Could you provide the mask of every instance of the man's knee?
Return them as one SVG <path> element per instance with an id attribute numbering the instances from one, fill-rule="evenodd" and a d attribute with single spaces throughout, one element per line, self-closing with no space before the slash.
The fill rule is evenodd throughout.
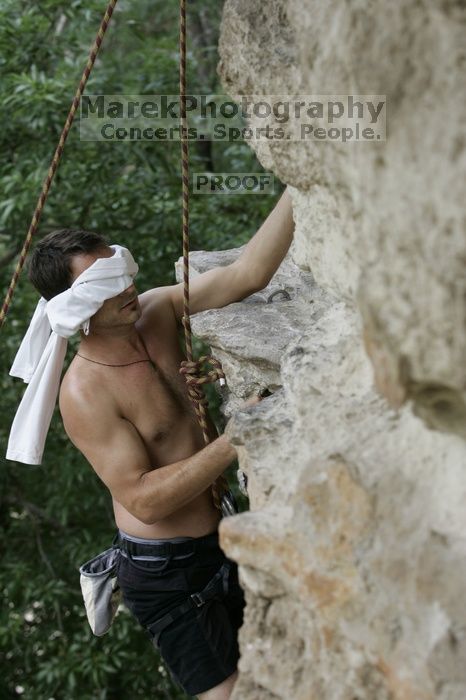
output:
<path id="1" fill-rule="evenodd" d="M 213 688 L 203 693 L 197 695 L 198 700 L 227 700 L 229 699 L 238 676 L 238 671 L 236 670 L 233 674 L 226 679 L 220 684 Z"/>

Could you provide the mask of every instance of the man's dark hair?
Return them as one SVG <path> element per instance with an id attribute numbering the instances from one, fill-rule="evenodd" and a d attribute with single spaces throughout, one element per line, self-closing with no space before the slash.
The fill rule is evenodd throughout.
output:
<path id="1" fill-rule="evenodd" d="M 48 300 L 69 288 L 72 282 L 71 268 L 70 264 L 72 259 L 75 255 L 92 253 L 110 245 L 100 234 L 81 229 L 73 229 L 67 228 L 52 232 L 40 240 L 33 251 L 29 264 L 28 275 L 31 282 L 43 297 Z"/>

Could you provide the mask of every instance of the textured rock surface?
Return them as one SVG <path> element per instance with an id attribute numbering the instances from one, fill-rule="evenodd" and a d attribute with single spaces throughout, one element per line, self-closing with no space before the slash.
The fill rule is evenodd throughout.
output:
<path id="1" fill-rule="evenodd" d="M 465 189 L 466 164 L 465 87 L 464 83 L 466 11 L 464 3 L 400 0 L 396 3 L 368 2 L 281 0 L 253 3 L 248 0 L 226 0 L 223 18 L 220 71 L 226 89 L 232 94 L 382 94 L 388 97 L 388 142 L 351 144 L 317 142 L 251 142 L 264 166 L 299 190 L 294 199 L 297 227 L 294 259 L 301 265 L 311 269 L 318 283 L 349 302 L 359 293 L 359 306 L 363 315 L 366 343 L 372 355 L 378 386 L 395 407 L 412 397 L 415 408 L 431 426 L 466 434 L 466 328 L 465 305 L 466 284 Z"/>
<path id="2" fill-rule="evenodd" d="M 464 78 L 465 4 L 457 2 L 363 2 L 283 0 L 226 0 L 223 18 L 220 73 L 229 94 L 284 94 L 367 93 L 388 95 L 388 141 L 380 144 L 253 143 L 262 164 L 290 185 L 296 226 L 295 242 L 269 286 L 240 303 L 193 316 L 193 331 L 208 342 L 224 367 L 231 393 L 224 409 L 228 415 L 257 386 L 269 385 L 274 395 L 235 416 L 234 433 L 242 469 L 249 475 L 250 511 L 221 521 L 221 543 L 228 555 L 238 561 L 248 603 L 240 636 L 240 676 L 231 700 L 463 700 L 466 696 L 466 459 L 465 426 L 466 354 L 464 188 L 465 175 Z M 193 273 L 231 261 L 239 251 L 191 254 Z M 267 304 L 268 294 L 279 288 L 287 290 L 290 300 L 279 295 Z"/>

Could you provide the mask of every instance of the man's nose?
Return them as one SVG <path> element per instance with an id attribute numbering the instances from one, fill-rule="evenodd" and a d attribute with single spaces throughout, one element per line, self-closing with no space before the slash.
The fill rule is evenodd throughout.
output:
<path id="1" fill-rule="evenodd" d="M 137 290 L 134 283 L 131 284 L 131 285 L 122 292 L 117 296 L 125 296 L 127 293 L 132 292 L 137 292 Z"/>

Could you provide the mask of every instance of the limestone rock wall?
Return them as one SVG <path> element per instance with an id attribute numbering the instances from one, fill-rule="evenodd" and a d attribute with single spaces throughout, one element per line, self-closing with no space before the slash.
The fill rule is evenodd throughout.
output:
<path id="1" fill-rule="evenodd" d="M 193 331 L 208 342 L 223 364 L 231 393 L 224 407 L 227 415 L 256 387 L 268 385 L 274 395 L 235 417 L 235 436 L 241 467 L 249 476 L 250 511 L 221 521 L 221 546 L 238 564 L 247 599 L 245 621 L 240 633 L 240 675 L 232 700 L 464 700 L 466 694 L 466 249 L 464 191 L 466 168 L 464 3 L 451 0 L 344 1 L 340 0 L 226 0 L 222 22 L 220 75 L 229 94 L 387 94 L 388 140 L 374 144 L 251 142 L 262 164 L 289 185 L 297 231 L 290 252 L 267 288 L 240 303 L 193 316 Z M 193 272 L 229 262 L 239 251 L 191 254 Z M 276 289 L 286 289 L 290 298 L 266 299 Z"/>

